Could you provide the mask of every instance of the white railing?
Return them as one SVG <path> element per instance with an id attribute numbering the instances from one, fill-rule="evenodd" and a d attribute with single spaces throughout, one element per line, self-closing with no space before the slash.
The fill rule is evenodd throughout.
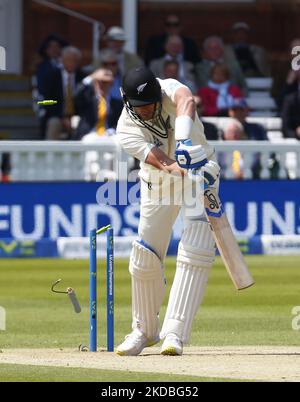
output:
<path id="1" fill-rule="evenodd" d="M 292 140 L 286 140 L 279 143 L 272 143 L 268 141 L 217 141 L 211 142 L 215 148 L 217 156 L 219 160 L 225 161 L 223 168 L 223 176 L 226 178 L 231 178 L 234 176 L 232 171 L 233 155 L 233 151 L 239 151 L 243 162 L 243 177 L 246 179 L 252 179 L 252 172 L 251 168 L 255 158 L 259 154 L 260 163 L 262 168 L 260 174 L 260 179 L 267 179 L 271 177 L 270 164 L 270 155 L 274 153 L 279 164 L 278 178 L 286 178 L 288 177 L 293 179 L 300 178 L 300 143 L 296 140 L 290 139 Z"/>
<path id="2" fill-rule="evenodd" d="M 101 34 L 104 32 L 105 28 L 104 24 L 92 18 L 85 15 L 69 9 L 65 7 L 59 5 L 46 0 L 31 0 L 34 2 L 62 13 L 81 20 L 86 22 L 92 24 L 93 28 L 93 56 L 94 60 L 97 60 L 99 55 L 99 46 Z"/>
<path id="3" fill-rule="evenodd" d="M 126 179 L 129 171 L 132 166 L 132 160 L 122 149 L 117 141 L 117 137 L 104 137 L 101 141 L 94 143 L 85 143 L 77 141 L 0 141 L 0 154 L 8 151 L 11 155 L 11 162 L 12 166 L 11 177 L 13 181 L 44 181 L 87 180 L 86 171 L 88 167 L 87 155 L 92 151 L 99 154 L 100 171 L 110 171 L 114 173 L 110 176 L 116 179 Z M 271 143 L 267 141 L 213 141 L 209 143 L 215 148 L 217 156 L 223 163 L 223 176 L 227 178 L 233 178 L 232 165 L 234 151 L 239 151 L 243 161 L 244 179 L 253 178 L 251 169 L 254 158 L 259 152 L 262 169 L 260 175 L 262 179 L 270 178 L 269 162 L 271 153 L 275 153 L 279 163 L 278 178 L 300 178 L 300 142 L 291 140 L 279 143 Z M 123 164 L 121 170 L 119 162 L 128 162 L 127 166 Z M 100 176 L 95 180 L 100 180 L 104 175 Z M 111 158 L 105 158 L 108 153 Z"/>
<path id="4" fill-rule="evenodd" d="M 85 143 L 77 141 L 0 141 L 0 154 L 7 151 L 11 156 L 11 177 L 12 181 L 58 181 L 91 180 L 90 175 L 91 166 L 90 165 L 90 154 L 98 153 L 97 161 L 99 161 L 100 171 L 99 180 L 103 179 L 101 172 L 107 174 L 107 177 L 121 180 L 127 178 L 128 171 L 119 168 L 119 162 L 128 162 L 128 158 L 116 140 L 116 137 L 103 137 L 98 143 Z"/>

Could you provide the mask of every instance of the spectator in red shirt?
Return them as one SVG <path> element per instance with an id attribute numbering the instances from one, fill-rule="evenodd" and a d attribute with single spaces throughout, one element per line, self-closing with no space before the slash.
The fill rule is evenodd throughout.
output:
<path id="1" fill-rule="evenodd" d="M 198 94 L 201 98 L 203 102 L 203 116 L 228 116 L 228 111 L 229 107 L 232 103 L 232 99 L 242 97 L 242 93 L 239 87 L 230 83 L 229 78 L 229 70 L 227 66 L 223 64 L 217 64 L 212 67 L 210 74 L 210 79 L 207 86 L 199 89 Z"/>

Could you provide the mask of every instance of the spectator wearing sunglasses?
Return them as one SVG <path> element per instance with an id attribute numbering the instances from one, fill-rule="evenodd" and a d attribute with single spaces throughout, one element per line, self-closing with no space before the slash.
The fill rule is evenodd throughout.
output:
<path id="1" fill-rule="evenodd" d="M 184 60 L 188 61 L 194 64 L 200 62 L 198 48 L 196 42 L 192 39 L 183 35 L 182 34 L 182 26 L 180 20 L 178 16 L 174 14 L 170 14 L 165 17 L 164 26 L 165 32 L 162 34 L 151 36 L 148 41 L 146 45 L 145 56 L 145 62 L 148 66 L 152 60 L 160 58 L 165 55 L 165 45 L 167 38 L 171 35 L 179 35 L 183 41 L 184 53 Z"/>
<path id="2" fill-rule="evenodd" d="M 171 34 L 173 35 L 168 36 L 165 46 L 165 55 L 161 58 L 153 60 L 150 65 L 150 68 L 156 77 L 163 79 L 168 78 L 175 78 L 180 82 L 188 86 L 193 94 L 195 94 L 197 89 L 196 83 L 196 79 L 194 71 L 194 65 L 184 59 L 183 46 L 183 41 L 179 35 Z M 174 62 L 178 65 L 177 72 L 177 77 L 172 76 L 166 74 L 165 66 L 169 70 L 168 64 L 166 65 L 167 62 Z"/>
<path id="3" fill-rule="evenodd" d="M 113 51 L 117 56 L 118 68 L 122 75 L 126 73 L 130 69 L 143 66 L 144 64 L 143 60 L 136 54 L 123 49 L 127 39 L 124 29 L 118 26 L 111 26 L 107 31 L 104 38 L 106 42 L 106 48 L 104 49 L 109 49 Z"/>
<path id="4" fill-rule="evenodd" d="M 109 69 L 113 74 L 114 79 L 112 85 L 110 89 L 110 97 L 114 99 L 122 100 L 120 89 L 122 85 L 122 75 L 118 63 L 118 56 L 113 50 L 109 49 L 103 49 L 100 53 L 100 57 L 97 63 L 94 64 L 95 69 L 102 68 Z"/>

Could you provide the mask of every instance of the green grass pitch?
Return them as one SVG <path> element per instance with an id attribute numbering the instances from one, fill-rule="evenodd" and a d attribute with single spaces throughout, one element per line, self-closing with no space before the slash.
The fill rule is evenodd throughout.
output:
<path id="1" fill-rule="evenodd" d="M 77 348 L 79 344 L 89 344 L 89 273 L 88 260 L 32 259 L 15 260 L 3 259 L 0 263 L 0 305 L 6 309 L 7 318 L 6 331 L 0 331 L 0 348 Z M 235 290 L 220 259 L 217 258 L 211 273 L 204 301 L 194 323 L 191 339 L 191 345 L 208 346 L 237 345 L 300 345 L 300 333 L 292 329 L 292 308 L 300 304 L 300 280 L 299 257 L 257 256 L 248 256 L 246 258 L 256 282 L 255 286 L 239 293 Z M 127 260 L 116 260 L 115 265 L 115 344 L 118 344 L 131 329 L 131 291 Z M 106 346 L 105 265 L 102 260 L 98 267 L 99 331 L 99 346 Z M 50 289 L 53 282 L 59 278 L 63 279 L 58 288 L 65 290 L 70 286 L 74 288 L 82 307 L 81 314 L 75 314 L 67 296 L 52 293 Z M 169 293 L 175 268 L 175 259 L 169 257 L 166 261 L 166 276 Z M 12 371 L 0 366 L 0 378 L 13 377 Z M 163 318 L 165 310 L 166 298 L 161 313 Z M 18 370 L 14 369 L 16 373 L 15 378 L 19 377 Z M 63 368 L 56 371 L 63 374 Z"/>

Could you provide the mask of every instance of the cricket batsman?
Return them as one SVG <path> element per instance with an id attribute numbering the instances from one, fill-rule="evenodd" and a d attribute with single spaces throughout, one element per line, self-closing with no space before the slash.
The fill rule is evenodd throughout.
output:
<path id="1" fill-rule="evenodd" d="M 179 198 L 182 202 L 159 203 L 153 194 L 166 194 L 166 187 L 179 188 L 178 192 L 184 192 L 191 185 L 196 185 L 186 173 L 196 169 L 208 186 L 217 185 L 220 169 L 215 160 L 213 148 L 206 141 L 203 126 L 195 112 L 195 104 L 191 91 L 181 83 L 173 79 L 162 80 L 155 77 L 149 69 L 142 67 L 128 71 L 123 80 L 121 91 L 125 106 L 118 122 L 117 131 L 118 138 L 125 151 L 132 156 L 140 160 L 141 200 L 138 239 L 133 244 L 129 266 L 132 283 L 132 331 L 117 348 L 117 355 L 138 355 L 145 347 L 153 345 L 164 339 L 161 349 L 161 355 L 182 355 L 184 344 L 188 343 L 193 320 L 203 298 L 209 274 L 215 255 L 215 243 L 203 208 L 198 209 L 198 213 L 189 213 L 183 197 Z M 164 299 L 166 284 L 164 273 L 164 262 L 172 232 L 172 227 L 180 211 L 182 213 L 184 228 L 178 249 L 176 271 L 171 290 L 166 313 L 161 331 L 159 323 L 159 312 Z M 188 182 L 182 187 L 173 186 L 177 180 Z"/>

